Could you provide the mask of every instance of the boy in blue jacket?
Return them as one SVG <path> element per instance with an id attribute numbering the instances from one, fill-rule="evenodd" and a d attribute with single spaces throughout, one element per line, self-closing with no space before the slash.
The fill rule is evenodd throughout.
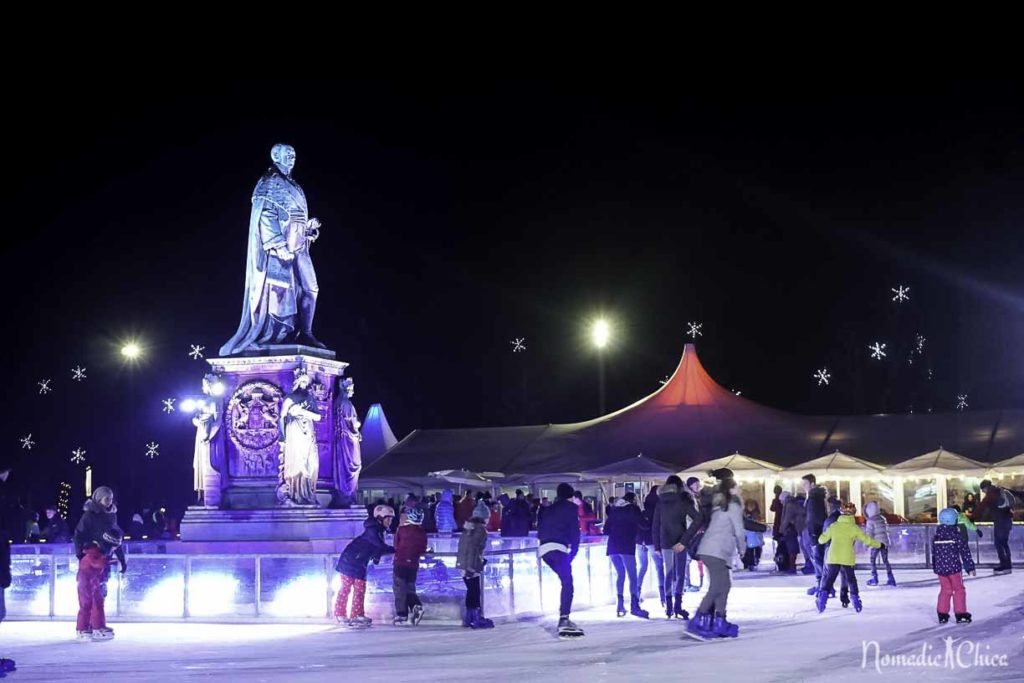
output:
<path id="1" fill-rule="evenodd" d="M 578 551 L 580 539 L 580 525 L 577 507 L 572 501 L 574 490 L 572 486 L 563 482 L 557 486 L 557 499 L 544 513 L 539 522 L 538 529 L 539 553 L 542 559 L 558 577 L 561 583 L 560 608 L 560 617 L 558 627 L 559 636 L 564 638 L 581 637 L 585 633 L 569 619 L 574 591 L 571 563 Z"/>

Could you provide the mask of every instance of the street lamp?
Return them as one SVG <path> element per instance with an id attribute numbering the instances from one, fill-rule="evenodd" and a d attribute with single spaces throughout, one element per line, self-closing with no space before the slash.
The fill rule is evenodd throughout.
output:
<path id="1" fill-rule="evenodd" d="M 138 343 L 133 341 L 128 341 L 121 349 L 121 353 L 124 358 L 130 361 L 134 361 L 140 357 L 142 353 L 142 349 Z"/>
<path id="2" fill-rule="evenodd" d="M 605 415 L 605 383 L 604 356 L 603 352 L 610 340 L 611 333 L 610 326 L 607 320 L 602 318 L 597 320 L 592 324 L 591 333 L 592 341 L 597 349 L 598 359 L 599 381 L 599 416 Z"/>

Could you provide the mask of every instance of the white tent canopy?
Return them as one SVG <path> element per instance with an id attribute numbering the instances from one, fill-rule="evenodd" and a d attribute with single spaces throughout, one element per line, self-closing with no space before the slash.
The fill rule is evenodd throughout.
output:
<path id="1" fill-rule="evenodd" d="M 1000 475 L 1024 474 L 1024 453 L 1017 456 L 998 462 L 991 467 L 992 471 Z"/>
<path id="2" fill-rule="evenodd" d="M 731 455 L 700 463 L 680 472 L 680 476 L 705 476 L 710 472 L 717 469 L 726 468 L 732 470 L 737 477 L 745 479 L 771 478 L 776 476 L 782 468 L 778 465 L 737 453 Z"/>
<path id="3" fill-rule="evenodd" d="M 780 471 L 779 477 L 797 479 L 809 473 L 813 474 L 819 479 L 824 478 L 830 480 L 862 478 L 867 477 L 877 477 L 884 467 L 841 452 L 837 450 L 832 454 L 819 457 Z"/>
<path id="4" fill-rule="evenodd" d="M 927 453 L 886 468 L 882 472 L 883 476 L 928 478 L 937 476 L 956 477 L 984 477 L 988 468 L 982 463 L 944 449 L 940 447 L 938 450 Z"/>

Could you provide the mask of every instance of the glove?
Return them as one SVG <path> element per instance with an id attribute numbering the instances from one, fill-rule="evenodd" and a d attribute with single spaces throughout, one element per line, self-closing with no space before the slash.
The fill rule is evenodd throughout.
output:
<path id="1" fill-rule="evenodd" d="M 977 535 L 979 539 L 983 537 L 983 534 L 981 529 L 979 527 L 977 530 L 976 528 Z"/>

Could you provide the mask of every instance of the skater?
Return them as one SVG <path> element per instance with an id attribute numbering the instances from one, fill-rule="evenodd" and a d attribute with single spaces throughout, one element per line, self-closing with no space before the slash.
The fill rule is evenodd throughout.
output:
<path id="1" fill-rule="evenodd" d="M 608 536 L 607 554 L 616 571 L 617 605 L 617 617 L 626 616 L 623 591 L 625 581 L 628 576 L 630 596 L 630 606 L 629 613 L 640 618 L 649 618 L 649 613 L 640 607 L 640 590 L 637 579 L 636 558 L 636 539 L 643 515 L 635 503 L 635 493 L 629 491 L 621 498 L 617 499 L 609 513 L 603 533 Z"/>
<path id="2" fill-rule="evenodd" d="M 763 532 L 745 530 L 746 544 L 747 548 L 743 558 L 743 564 L 747 571 L 756 571 L 756 567 L 759 565 L 764 544 Z M 748 520 L 757 522 L 761 521 L 759 508 L 756 501 L 752 499 L 744 502 L 744 520 Z"/>
<path id="3" fill-rule="evenodd" d="M 652 558 L 658 580 L 658 587 L 661 604 L 664 609 L 665 602 L 664 569 L 660 559 L 660 546 L 657 539 L 653 533 L 653 523 L 654 513 L 658 503 L 658 486 L 653 486 L 644 500 L 642 521 L 638 529 L 637 542 L 639 561 L 638 584 L 641 591 L 649 564 Z"/>
<path id="4" fill-rule="evenodd" d="M 11 554 L 8 535 L 6 529 L 6 522 L 4 518 L 3 501 L 0 499 L 0 624 L 6 616 L 6 610 L 4 594 L 6 589 L 10 587 L 12 582 L 11 569 Z M 5 677 L 6 673 L 12 672 L 16 669 L 14 660 L 4 658 L 0 658 L 0 678 Z"/>
<path id="5" fill-rule="evenodd" d="M 377 505 L 374 510 L 372 519 L 365 520 L 363 533 L 349 543 L 339 557 L 336 568 L 341 575 L 341 585 L 336 598 L 334 613 L 337 620 L 340 624 L 359 628 L 372 626 L 372 620 L 365 616 L 364 603 L 368 563 L 372 561 L 376 564 L 383 555 L 394 553 L 396 549 L 386 544 L 385 533 L 392 525 L 395 515 L 394 509 L 387 505 Z M 351 610 L 348 609 L 350 593 L 352 597 Z"/>
<path id="6" fill-rule="evenodd" d="M 481 599 L 482 587 L 482 572 L 486 562 L 483 555 L 487 542 L 486 520 L 489 513 L 485 505 L 479 507 L 479 512 L 474 512 L 464 526 L 464 530 L 459 539 L 456 566 L 462 573 L 466 591 L 463 627 L 478 629 L 495 627 L 493 621 L 483 616 Z"/>
<path id="7" fill-rule="evenodd" d="M 1012 562 L 1009 539 L 1013 521 L 1013 510 L 1016 504 L 1015 496 L 1008 490 L 994 485 L 987 479 L 980 482 L 980 487 L 983 497 L 976 507 L 973 516 L 975 522 L 983 520 L 987 511 L 993 522 L 993 533 L 994 545 L 1000 562 L 992 574 L 997 575 L 1006 575 L 1012 573 Z"/>
<path id="8" fill-rule="evenodd" d="M 714 637 L 737 637 L 739 627 L 727 621 L 726 616 L 727 601 L 731 586 L 731 565 L 738 554 L 741 558 L 746 551 L 746 534 L 743 523 L 742 506 L 739 496 L 739 488 L 734 479 L 725 478 L 718 484 L 713 495 L 711 518 L 703 534 L 698 551 L 698 557 L 707 565 L 710 575 L 710 587 L 702 601 L 695 616 L 687 626 L 688 632 L 700 638 Z M 692 526 L 690 532 L 683 535 L 682 544 L 687 546 L 695 533 Z"/>
<path id="9" fill-rule="evenodd" d="M 689 613 L 682 608 L 682 596 L 685 586 L 685 572 L 689 559 L 687 551 L 682 540 L 688 529 L 694 529 L 690 536 L 692 539 L 703 526 L 703 517 L 689 491 L 684 489 L 681 477 L 671 474 L 659 491 L 659 500 L 654 516 L 653 533 L 657 534 L 660 547 L 665 576 L 665 611 L 667 618 L 689 619 Z"/>
<path id="10" fill-rule="evenodd" d="M 837 521 L 841 514 L 841 501 L 837 498 L 833 496 L 828 499 L 829 509 L 829 514 L 823 526 L 823 531 L 828 528 Z M 840 579 L 841 583 L 840 594 L 841 603 L 843 608 L 848 607 L 850 603 L 849 598 L 849 590 L 847 577 L 840 572 Z M 817 589 L 812 592 L 808 591 L 809 595 L 817 595 Z M 835 592 L 833 589 L 828 596 L 835 597 Z M 825 547 L 826 553 L 830 544 L 826 544 Z"/>
<path id="11" fill-rule="evenodd" d="M 956 623 L 971 623 L 971 614 L 967 611 L 966 594 L 962 576 L 963 570 L 975 577 L 975 565 L 968 545 L 964 541 L 958 528 L 958 515 L 955 509 L 947 508 L 940 512 L 939 524 L 932 542 L 933 571 L 939 576 L 940 589 L 937 605 L 937 615 L 939 623 L 946 624 L 949 620 L 949 611 L 951 599 L 954 607 Z"/>
<path id="12" fill-rule="evenodd" d="M 700 512 L 699 529 L 691 541 L 684 564 L 682 576 L 683 582 L 683 592 L 698 592 L 703 584 L 703 564 L 697 560 L 699 574 L 699 585 L 691 582 L 691 565 L 699 547 L 700 540 L 706 525 L 710 521 L 713 493 L 709 488 L 706 492 L 702 486 L 701 482 L 697 477 L 691 476 L 686 481 L 685 487 L 692 497 L 695 506 Z M 718 474 L 728 473 L 731 478 L 731 471 L 724 468 L 712 473 L 712 477 Z M 692 519 L 690 523 L 699 522 Z"/>
<path id="13" fill-rule="evenodd" d="M 123 533 L 117 524 L 116 517 L 117 510 L 112 489 L 101 485 L 83 507 L 83 514 L 75 530 L 73 539 L 76 555 L 80 562 L 77 577 L 80 608 L 77 623 L 77 639 L 82 640 L 108 640 L 114 637 L 114 631 L 106 626 L 104 608 L 112 555 L 117 557 L 122 575 L 127 567 L 122 543 Z"/>
<path id="14" fill-rule="evenodd" d="M 806 525 L 803 537 L 807 558 L 812 564 L 816 580 L 814 589 L 820 585 L 824 563 L 824 546 L 817 541 L 823 530 L 825 519 L 828 515 L 826 501 L 828 494 L 825 488 L 817 485 L 815 474 L 805 474 L 801 480 L 801 485 L 806 495 L 805 507 L 807 512 L 806 519 Z"/>
<path id="15" fill-rule="evenodd" d="M 786 492 L 782 497 L 784 507 L 783 518 L 781 529 L 788 561 L 788 574 L 797 574 L 797 556 L 802 550 L 800 542 L 806 523 L 806 511 L 804 507 L 805 496 L 803 494 L 791 495 Z M 806 570 L 814 571 L 809 560 L 805 557 L 804 574 L 810 573 Z"/>
<path id="16" fill-rule="evenodd" d="M 395 605 L 394 625 L 403 625 L 410 623 L 414 626 L 419 624 L 424 611 L 421 601 L 416 591 L 416 580 L 419 568 L 420 557 L 427 551 L 427 535 L 422 525 L 425 517 L 422 508 L 415 507 L 405 510 L 405 521 L 399 528 L 395 538 L 395 557 L 393 563 L 393 585 Z"/>
<path id="17" fill-rule="evenodd" d="M 456 527 L 459 531 L 463 530 L 465 522 L 471 517 L 476 505 L 472 492 L 468 489 L 456 505 L 454 514 L 456 522 Z"/>
<path id="18" fill-rule="evenodd" d="M 834 582 L 841 572 L 845 574 L 849 589 L 851 601 L 856 612 L 861 612 L 862 608 L 858 585 L 854 571 L 855 561 L 854 542 L 859 540 L 866 546 L 874 548 L 886 547 L 881 543 L 868 535 L 856 525 L 855 515 L 857 507 L 853 504 L 848 502 L 842 505 L 840 518 L 816 539 L 822 546 L 829 544 L 823 581 L 817 593 L 816 605 L 819 612 L 824 612 L 828 598 L 834 595 Z"/>
<path id="19" fill-rule="evenodd" d="M 887 586 L 897 586 L 888 557 L 888 549 L 890 541 L 887 518 L 880 512 L 878 502 L 872 501 L 865 506 L 864 512 L 866 517 L 865 530 L 866 534 L 882 544 L 882 548 L 873 548 L 870 553 L 871 571 L 871 577 L 866 583 L 871 586 L 878 585 L 877 562 L 878 557 L 881 556 L 887 575 Z"/>
<path id="20" fill-rule="evenodd" d="M 440 502 L 438 502 L 435 515 L 438 533 L 442 536 L 449 536 L 456 530 L 457 526 L 455 516 L 455 507 L 453 503 L 453 493 L 449 488 L 442 491 Z"/>
<path id="21" fill-rule="evenodd" d="M 544 513 L 539 523 L 538 536 L 538 551 L 543 561 L 559 578 L 561 585 L 560 605 L 558 631 L 560 637 L 566 638 L 581 637 L 584 633 L 570 618 L 574 590 L 571 563 L 578 551 L 580 540 L 580 520 L 576 504 L 572 501 L 575 492 L 570 484 L 564 482 L 559 484 L 556 491 L 557 499 Z"/>

